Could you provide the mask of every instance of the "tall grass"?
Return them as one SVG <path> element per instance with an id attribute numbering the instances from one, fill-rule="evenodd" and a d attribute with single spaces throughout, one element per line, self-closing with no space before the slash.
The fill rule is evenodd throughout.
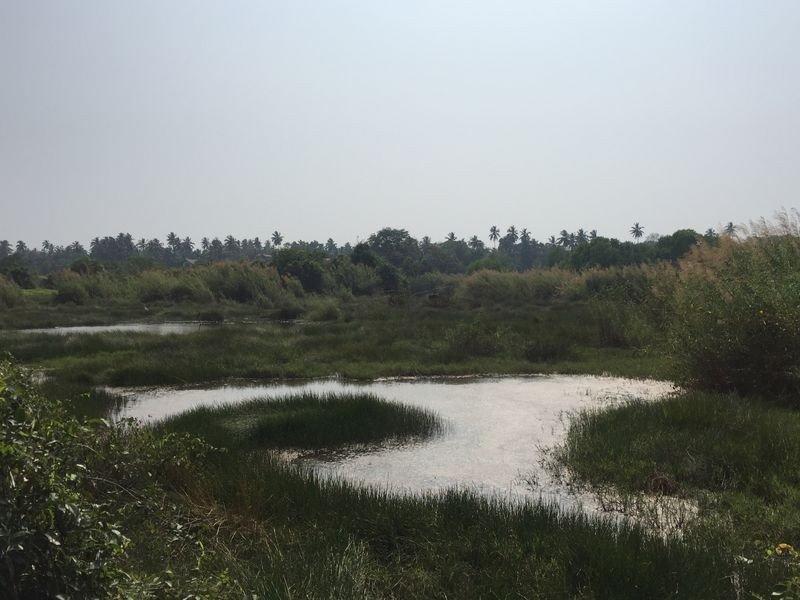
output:
<path id="1" fill-rule="evenodd" d="M 18 286 L 2 275 L 0 275 L 0 307 L 5 308 L 9 308 L 18 305 L 23 301 L 23 297 L 21 291 Z"/>
<path id="2" fill-rule="evenodd" d="M 324 394 L 305 393 L 281 398 L 258 398 L 246 402 L 216 407 L 200 407 L 170 418 L 159 425 L 159 429 L 194 433 L 215 446 L 242 451 L 271 448 L 293 448 L 307 450 L 332 449 L 355 444 L 372 444 L 387 441 L 425 438 L 440 433 L 444 427 L 435 414 L 429 411 L 384 400 L 371 394 Z"/>
<path id="3" fill-rule="evenodd" d="M 685 394 L 658 402 L 634 401 L 618 407 L 584 412 L 572 419 L 564 446 L 560 450 L 563 463 L 582 479 L 596 485 L 612 484 L 627 491 L 651 491 L 655 480 L 672 481 L 674 492 L 698 489 L 716 492 L 732 491 L 758 495 L 767 500 L 780 497 L 792 487 L 800 485 L 800 414 L 790 409 L 769 406 L 736 396 L 697 392 Z"/>
<path id="4" fill-rule="evenodd" d="M 672 336 L 674 352 L 679 364 L 682 382 L 696 387 L 724 391 L 734 390 L 744 394 L 775 394 L 796 397 L 800 390 L 800 250 L 799 218 L 784 215 L 777 225 L 758 225 L 752 236 L 742 241 L 724 237 L 716 246 L 701 245 L 680 263 L 680 281 L 676 288 Z"/>
<path id="5" fill-rule="evenodd" d="M 282 401 L 258 400 L 241 405 L 193 411 L 163 423 L 158 429 L 167 432 L 190 432 L 221 444 L 227 452 L 209 458 L 207 475 L 189 496 L 222 506 L 228 518 L 247 519 L 260 525 L 251 527 L 236 555 L 237 583 L 248 592 L 277 597 L 410 597 L 511 597 L 706 598 L 724 598 L 740 590 L 757 591 L 769 589 L 764 579 L 770 575 L 759 565 L 739 564 L 690 540 L 657 537 L 639 528 L 571 512 L 563 513 L 551 505 L 528 503 L 511 505 L 463 490 L 419 497 L 394 495 L 385 491 L 355 487 L 340 480 L 319 477 L 309 470 L 285 464 L 259 449 L 277 445 L 287 447 L 363 442 L 363 432 L 350 428 L 349 418 L 362 419 L 367 428 L 372 417 L 345 414 L 359 402 L 376 408 L 375 398 L 323 399 L 313 397 Z M 331 432 L 317 427 L 314 410 L 339 412 L 325 416 Z M 297 428 L 285 428 L 275 414 L 298 415 Z M 431 419 L 412 416 L 412 431 L 431 428 Z M 259 422 L 263 417 L 268 433 L 262 437 Z M 299 419 L 309 405 L 312 412 Z"/>

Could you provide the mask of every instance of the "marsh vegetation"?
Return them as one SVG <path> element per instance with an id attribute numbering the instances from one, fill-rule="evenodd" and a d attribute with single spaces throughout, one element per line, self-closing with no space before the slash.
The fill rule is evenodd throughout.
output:
<path id="1" fill-rule="evenodd" d="M 412 248 L 405 237 L 384 235 L 327 262 L 297 247 L 271 265 L 240 262 L 139 270 L 78 268 L 57 273 L 34 293 L 8 278 L 1 282 L 0 344 L 18 362 L 3 362 L 0 380 L 3 417 L 3 529 L 20 541 L 3 564 L 0 581 L 20 596 L 41 594 L 240 597 L 248 593 L 266 597 L 674 597 L 721 598 L 796 594 L 800 581 L 797 461 L 800 455 L 797 407 L 800 234 L 795 220 L 786 216 L 775 225 L 756 225 L 748 236 L 698 236 L 672 260 L 638 259 L 622 266 L 572 265 L 573 257 L 592 256 L 592 241 L 557 246 L 566 258 L 550 268 L 503 270 L 511 251 L 486 252 L 473 272 L 416 272 L 403 253 L 425 258 L 422 243 Z M 78 420 L 74 413 L 99 415 L 120 398 L 95 386 L 163 385 L 328 376 L 370 379 L 379 376 L 549 372 L 611 374 L 669 379 L 683 386 L 680 394 L 658 401 L 635 400 L 576 414 L 553 457 L 561 476 L 579 489 L 667 502 L 676 498 L 697 508 L 696 516 L 674 535 L 626 520 L 600 517 L 530 501 L 513 504 L 462 489 L 420 496 L 402 496 L 324 476 L 279 457 L 285 450 L 312 451 L 402 440 L 425 444 L 443 434 L 442 421 L 434 414 L 361 394 L 331 397 L 308 395 L 196 410 L 147 427 Z M 57 336 L 13 331 L 35 325 L 197 318 L 210 311 L 226 325 L 173 336 L 131 331 Z M 35 386 L 19 363 L 44 371 L 46 379 Z"/>

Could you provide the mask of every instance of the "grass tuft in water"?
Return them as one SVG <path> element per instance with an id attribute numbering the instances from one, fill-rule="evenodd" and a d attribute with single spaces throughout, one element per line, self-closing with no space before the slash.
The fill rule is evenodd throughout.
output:
<path id="1" fill-rule="evenodd" d="M 200 436 L 214 446 L 239 451 L 274 448 L 311 450 L 335 449 L 350 445 L 375 444 L 390 441 L 404 441 L 427 438 L 441 433 L 444 426 L 436 414 L 430 411 L 385 400 L 371 394 L 324 394 L 304 393 L 280 398 L 257 398 L 246 402 L 213 407 L 200 407 L 170 418 L 157 426 L 165 430 L 187 432 Z"/>

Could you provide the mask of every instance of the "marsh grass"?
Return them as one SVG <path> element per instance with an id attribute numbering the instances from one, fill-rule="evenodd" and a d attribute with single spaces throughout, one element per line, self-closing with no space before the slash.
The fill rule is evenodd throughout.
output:
<path id="1" fill-rule="evenodd" d="M 719 395 L 708 393 L 689 393 L 657 402 L 634 401 L 618 407 L 581 413 L 572 420 L 561 452 L 562 462 L 582 479 L 594 484 L 612 484 L 627 491 L 668 491 L 674 494 L 698 489 L 716 492 L 739 492 L 755 495 L 767 501 L 779 498 L 791 487 L 800 485 L 800 414 L 793 410 L 732 395 Z"/>
<path id="2" fill-rule="evenodd" d="M 536 503 L 511 504 L 463 489 L 421 496 L 397 495 L 381 489 L 360 487 L 283 461 L 264 448 L 312 447 L 358 443 L 405 433 L 416 436 L 435 432 L 439 427 L 432 416 L 369 396 L 323 397 L 306 395 L 282 400 L 258 400 L 231 406 L 198 409 L 156 425 L 157 433 L 191 433 L 225 449 L 209 457 L 203 479 L 188 494 L 193 503 L 218 506 L 228 520 L 243 520 L 251 524 L 238 547 L 230 549 L 239 588 L 269 597 L 305 597 L 426 598 L 430 597 L 631 598 L 726 598 L 739 589 L 766 590 L 762 565 L 740 565 L 689 540 L 653 535 L 640 527 L 561 510 L 552 505 Z"/>
<path id="3" fill-rule="evenodd" d="M 189 432 L 203 438 L 214 446 L 239 451 L 246 451 L 272 448 L 313 450 L 336 449 L 342 446 L 422 439 L 442 433 L 444 425 L 433 412 L 385 400 L 371 394 L 324 394 L 305 393 L 279 398 L 257 398 L 245 402 L 214 407 L 199 407 L 168 419 L 157 426 L 159 430 Z"/>
<path id="4" fill-rule="evenodd" d="M 351 305 L 340 320 L 289 326 L 261 322 L 243 325 L 228 324 L 223 328 L 202 330 L 188 334 L 159 336 L 141 333 L 119 333 L 61 337 L 0 332 L 0 348 L 11 352 L 18 359 L 45 369 L 61 381 L 114 386 L 177 384 L 214 381 L 230 378 L 290 378 L 338 375 L 359 380 L 387 376 L 538 373 L 573 373 L 608 374 L 639 377 L 668 378 L 670 365 L 656 349 L 606 347 L 601 344 L 591 308 L 579 303 L 556 307 L 529 307 L 525 309 L 477 310 L 437 309 L 416 305 L 393 307 L 378 300 Z"/>
<path id="5" fill-rule="evenodd" d="M 646 507 L 670 506 L 673 499 L 687 501 L 696 508 L 685 523 L 689 535 L 703 544 L 744 561 L 763 562 L 775 582 L 789 577 L 790 562 L 768 553 L 780 542 L 800 546 L 800 470 L 800 413 L 784 405 L 733 395 L 693 392 L 656 402 L 633 402 L 609 409 L 582 413 L 572 421 L 565 443 L 554 453 L 560 469 L 566 470 L 575 483 L 588 486 L 606 498 L 611 509 L 636 514 L 643 501 Z"/>

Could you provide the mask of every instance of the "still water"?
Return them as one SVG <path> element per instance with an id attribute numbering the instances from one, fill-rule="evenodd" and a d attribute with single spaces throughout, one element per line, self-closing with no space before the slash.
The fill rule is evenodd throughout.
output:
<path id="1" fill-rule="evenodd" d="M 104 325 L 84 326 L 69 326 L 16 330 L 22 333 L 59 335 L 69 335 L 78 334 L 82 335 L 112 332 L 147 333 L 158 335 L 183 334 L 196 331 L 202 327 L 216 326 L 212 323 L 190 322 L 171 322 L 169 323 L 154 323 L 150 324 L 138 323 Z"/>
<path id="2" fill-rule="evenodd" d="M 538 498 L 565 506 L 586 506 L 593 504 L 592 497 L 574 493 L 550 477 L 541 463 L 548 449 L 563 439 L 570 414 L 580 410 L 603 406 L 633 398 L 656 399 L 673 391 L 672 383 L 589 376 L 536 376 L 491 378 L 384 380 L 367 383 L 353 383 L 336 380 L 317 380 L 295 384 L 235 385 L 201 389 L 196 388 L 140 390 L 112 390 L 127 397 L 114 418 L 133 417 L 147 423 L 201 405 L 216 405 L 260 397 L 272 397 L 301 392 L 370 392 L 389 400 L 434 411 L 447 425 L 441 437 L 402 446 L 395 445 L 299 459 L 321 473 L 402 493 L 434 492 L 453 487 L 470 488 L 486 495 L 509 499 Z"/>

